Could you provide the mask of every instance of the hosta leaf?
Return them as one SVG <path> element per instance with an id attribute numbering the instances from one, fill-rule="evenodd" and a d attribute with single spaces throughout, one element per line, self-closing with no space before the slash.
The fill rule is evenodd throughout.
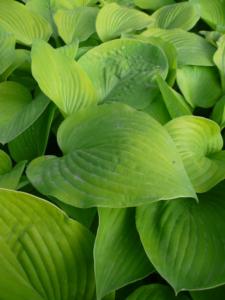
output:
<path id="1" fill-rule="evenodd" d="M 15 299 L 20 300 L 29 299 L 42 300 L 46 299 L 67 300 L 75 299 L 94 300 L 94 285 L 93 270 L 92 251 L 93 239 L 88 230 L 77 222 L 70 219 L 60 210 L 48 202 L 25 193 L 17 192 L 6 190 L 0 190 L 0 204 L 1 208 L 0 217 L 0 249 L 0 286 L 2 299 L 8 300 Z"/>
<path id="2" fill-rule="evenodd" d="M 48 44 L 43 41 L 37 41 L 32 48 L 32 73 L 42 90 L 65 114 L 70 114 L 78 110 L 94 104 L 96 103 L 96 92 L 89 78 L 75 60 L 54 49 Z"/>
<path id="3" fill-rule="evenodd" d="M 32 101 L 31 95 L 27 89 L 18 83 L 8 81 L 0 83 L 0 143 L 4 144 L 14 139 L 23 132 L 35 122 L 45 109 L 49 102 L 47 98 L 41 94 Z"/>
<path id="4" fill-rule="evenodd" d="M 225 164 L 225 151 L 222 151 L 223 145 L 223 140 L 221 135 L 219 126 L 213 121 L 202 117 L 192 116 L 184 116 L 173 120 L 166 124 L 165 126 L 170 135 L 173 139 L 176 145 L 184 164 L 186 170 L 197 193 L 201 193 L 206 192 L 225 178 L 225 174 L 224 170 Z"/>
<path id="5" fill-rule="evenodd" d="M 136 215 L 137 226 L 144 248 L 154 266 L 161 275 L 174 287 L 176 291 L 185 290 L 193 290 L 211 288 L 216 286 L 225 282 L 225 268 L 223 262 L 225 251 L 224 245 L 225 241 L 224 233 L 225 223 L 225 205 L 224 201 L 225 193 L 225 182 L 222 182 L 213 189 L 206 193 L 199 195 L 199 203 L 190 199 L 179 199 L 171 201 L 163 201 L 146 206 L 137 207 L 137 217 Z"/>
<path id="6" fill-rule="evenodd" d="M 197 6 L 200 12 L 201 16 L 201 18 L 209 24 L 213 29 L 225 32 L 225 8 L 224 10 L 225 5 L 225 1 L 223 0 L 215 0 L 211 1 L 207 0 L 190 0 L 190 2 L 191 2 Z"/>
<path id="7" fill-rule="evenodd" d="M 148 9 L 155 10 L 159 8 L 165 6 L 163 5 L 168 5 L 173 3 L 176 1 L 172 0 L 134 0 L 134 3 L 139 7 L 144 9 Z"/>
<path id="8" fill-rule="evenodd" d="M 11 171 L 12 167 L 12 163 L 11 159 L 7 153 L 2 150 L 0 150 L 0 175 L 2 175 L 10 171 Z"/>
<path id="9" fill-rule="evenodd" d="M 48 22 L 44 18 L 37 14 L 28 10 L 24 5 L 16 1 L 0 0 L 0 26 L 8 32 L 15 34 L 16 40 L 22 43 L 27 45 L 31 45 L 34 40 L 38 38 L 45 39 L 43 40 L 48 40 L 51 34 L 51 28 Z"/>
<path id="10" fill-rule="evenodd" d="M 156 27 L 163 28 L 167 29 L 180 28 L 184 30 L 189 30 L 196 24 L 200 17 L 198 11 L 194 5 L 188 2 L 181 2 L 183 3 L 179 3 L 163 6 L 150 16 L 154 19 L 153 24 L 151 24 L 151 27 Z"/>
<path id="11" fill-rule="evenodd" d="M 93 83 L 98 94 L 98 99 L 105 101 L 107 100 L 124 102 L 136 108 L 142 109 L 148 106 L 152 99 L 154 99 L 159 90 L 154 80 L 154 76 L 159 73 L 164 79 L 167 75 L 168 71 L 168 64 L 166 56 L 158 46 L 132 39 L 120 39 L 104 43 L 99 46 L 92 49 L 82 56 L 78 62 L 81 67 L 86 71 Z"/>
<path id="12" fill-rule="evenodd" d="M 100 299 L 110 292 L 122 287 L 129 283 L 142 278 L 146 276 L 153 271 L 153 268 L 145 254 L 138 235 L 135 225 L 135 215 L 133 209 L 117 209 L 99 208 L 99 225 L 95 243 L 94 253 L 97 299 Z"/>
<path id="13" fill-rule="evenodd" d="M 79 7 L 73 10 L 58 10 L 54 16 L 54 19 L 58 29 L 59 34 L 66 44 L 70 43 L 77 39 L 80 41 L 85 41 L 96 31 L 95 27 L 95 23 L 98 11 L 98 8 L 94 7 Z"/>
<path id="14" fill-rule="evenodd" d="M 25 168 L 26 163 L 25 161 L 21 161 L 13 168 L 7 172 L 1 175 L 0 176 L 0 188 L 13 189 L 17 189 L 23 172 Z"/>
<path id="15" fill-rule="evenodd" d="M 171 119 L 179 117 L 185 115 L 191 115 L 192 113 L 189 107 L 182 96 L 172 88 L 163 80 L 161 76 L 157 76 L 157 82 L 161 93 L 163 97 L 164 102 L 171 117 Z"/>
<path id="16" fill-rule="evenodd" d="M 36 188 L 44 194 L 51 195 L 68 204 L 83 207 L 99 206 L 116 208 L 140 205 L 144 203 L 162 199 L 171 199 L 177 195 L 195 197 L 194 193 L 173 142 L 160 124 L 146 114 L 135 110 L 123 104 L 107 104 L 77 113 L 66 119 L 58 131 L 58 143 L 64 154 L 63 158 L 51 157 L 42 157 L 35 160 L 28 167 L 27 174 L 29 179 Z"/>
<path id="17" fill-rule="evenodd" d="M 110 4 L 106 4 L 100 11 L 97 17 L 96 24 L 96 29 L 99 36 L 102 41 L 107 41 L 119 37 L 123 33 L 139 30 L 145 28 L 150 24 L 151 20 L 150 16 L 138 10 L 118 5 L 117 3 L 112 3 Z"/>
<path id="18" fill-rule="evenodd" d="M 10 66 L 15 58 L 15 38 L 13 35 L 13 34 L 5 32 L 4 30 L 0 28 L 0 75 Z"/>
<path id="19" fill-rule="evenodd" d="M 76 57 L 78 53 L 79 47 L 79 42 L 80 41 L 76 40 L 75 41 L 67 45 L 63 46 L 59 48 L 57 48 L 57 51 L 64 55 L 68 56 L 68 57 L 73 59 L 73 61 Z"/>
<path id="20" fill-rule="evenodd" d="M 181 91 L 185 98 L 192 107 L 200 107 L 207 108 L 211 107 L 215 104 L 222 94 L 222 90 L 220 84 L 219 75 L 217 69 L 212 67 L 196 66 L 184 66 L 177 69 L 177 83 Z"/>
<path id="21" fill-rule="evenodd" d="M 15 161 L 27 160 L 31 160 L 39 156 L 44 155 L 46 148 L 51 125 L 53 118 L 55 109 L 53 106 L 49 106 L 37 120 L 24 132 L 15 139 L 8 144 L 10 154 Z"/>
<path id="22" fill-rule="evenodd" d="M 221 129 L 221 130 L 225 128 L 225 96 L 223 96 L 216 104 L 213 109 L 212 115 L 212 119 L 220 125 Z"/>
<path id="23" fill-rule="evenodd" d="M 224 93 L 225 89 L 225 35 L 224 35 L 219 39 L 218 44 L 218 48 L 216 52 L 215 53 L 214 57 L 214 61 L 216 65 L 220 72 L 221 80 L 223 91 Z"/>
<path id="24" fill-rule="evenodd" d="M 178 296 L 176 297 L 173 290 L 169 287 L 161 284 L 153 284 L 149 285 L 143 286 L 134 291 L 128 298 L 125 299 L 130 300 L 177 300 L 187 300 L 190 299 L 185 296 Z"/>
<path id="25" fill-rule="evenodd" d="M 150 37 L 150 36 L 157 37 L 164 39 L 174 45 L 176 49 L 178 57 L 178 65 L 187 65 L 208 66 L 213 66 L 213 55 L 215 51 L 215 48 L 205 40 L 205 39 L 198 35 L 190 32 L 187 32 L 181 29 L 170 29 L 170 30 L 155 28 L 150 28 L 142 33 L 143 36 Z"/>
<path id="26" fill-rule="evenodd" d="M 213 289 L 203 290 L 205 291 L 195 291 L 191 292 L 192 299 L 195 300 L 220 300 L 224 298 L 225 292 L 225 287 L 224 285 Z"/>

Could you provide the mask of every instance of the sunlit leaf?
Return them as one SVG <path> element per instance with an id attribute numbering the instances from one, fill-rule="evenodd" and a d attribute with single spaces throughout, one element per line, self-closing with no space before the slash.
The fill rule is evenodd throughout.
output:
<path id="1" fill-rule="evenodd" d="M 225 174 L 224 170 L 225 166 L 225 151 L 222 150 L 223 146 L 223 140 L 220 131 L 220 127 L 213 121 L 202 117 L 194 116 L 184 116 L 173 120 L 166 124 L 165 126 L 170 135 L 173 139 L 176 145 L 184 164 L 186 170 L 195 188 L 196 192 L 201 193 L 205 192 L 209 190 L 225 178 Z"/>
<path id="2" fill-rule="evenodd" d="M 99 36 L 102 41 L 107 41 L 119 37 L 123 33 L 139 30 L 145 28 L 150 24 L 151 20 L 150 16 L 138 10 L 118 5 L 117 3 L 112 3 L 110 4 L 106 4 L 100 11 L 97 17 L 96 25 L 96 29 Z"/>
<path id="3" fill-rule="evenodd" d="M 172 0 L 134 0 L 134 3 L 139 7 L 144 9 L 148 9 L 155 10 L 159 8 L 165 6 L 163 5 L 168 5 L 173 3 L 176 1 Z"/>
<path id="4" fill-rule="evenodd" d="M 45 94 L 67 115 L 91 105 L 95 105 L 97 100 L 95 90 L 90 80 L 77 62 L 73 59 L 51 47 L 50 45 L 42 41 L 37 41 L 32 48 L 32 74 L 39 84 L 40 87 Z"/>
<path id="5" fill-rule="evenodd" d="M 77 113 L 66 119 L 60 127 L 58 133 L 58 143 L 65 156 L 59 158 L 52 156 L 41 157 L 30 163 L 27 172 L 28 178 L 36 188 L 44 194 L 53 196 L 68 204 L 83 207 L 99 206 L 116 208 L 134 206 L 162 199 L 172 199 L 177 195 L 195 197 L 193 190 L 171 138 L 160 124 L 146 114 L 135 110 L 123 104 L 108 104 Z"/>

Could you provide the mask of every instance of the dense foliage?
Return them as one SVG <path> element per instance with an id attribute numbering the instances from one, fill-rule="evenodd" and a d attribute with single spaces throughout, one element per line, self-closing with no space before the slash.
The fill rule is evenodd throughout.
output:
<path id="1" fill-rule="evenodd" d="M 225 0 L 195 0 L 185 1 L 163 0 L 30 0 L 25 1 L 0 0 L 0 300 L 225 300 L 225 158 L 223 130 L 225 126 Z"/>

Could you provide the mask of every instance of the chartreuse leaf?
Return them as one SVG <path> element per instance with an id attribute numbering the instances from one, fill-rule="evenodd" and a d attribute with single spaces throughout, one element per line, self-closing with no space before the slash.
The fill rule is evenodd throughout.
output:
<path id="1" fill-rule="evenodd" d="M 150 37 L 150 36 L 157 37 L 164 39 L 174 45 L 176 49 L 177 53 L 178 65 L 186 65 L 207 66 L 213 66 L 213 55 L 216 49 L 203 38 L 195 33 L 187 32 L 181 29 L 169 29 L 171 30 L 156 28 L 150 28 L 142 33 L 143 36 Z"/>
<path id="2" fill-rule="evenodd" d="M 96 31 L 95 27 L 95 23 L 98 12 L 98 8 L 94 7 L 79 7 L 73 10 L 66 10 L 64 9 L 58 10 L 54 16 L 54 19 L 60 36 L 67 45 L 77 39 L 80 41 L 85 41 Z"/>
<path id="3" fill-rule="evenodd" d="M 162 50 L 158 47 L 149 43 L 133 39 L 119 39 L 104 43 L 92 49 L 82 56 L 78 62 L 81 67 L 85 70 L 95 87 L 98 95 L 98 99 L 105 101 L 109 100 L 114 101 L 124 102 L 136 108 L 141 109 L 148 106 L 158 93 L 158 88 L 154 78 L 157 73 L 161 74 L 163 78 L 166 78 L 168 71 L 168 62 L 166 57 Z"/>
<path id="4" fill-rule="evenodd" d="M 192 299 L 195 300 L 220 300 L 224 298 L 225 292 L 225 286 L 223 285 L 216 288 L 202 291 L 195 291 L 191 292 Z"/>
<path id="5" fill-rule="evenodd" d="M 146 255 L 141 244 L 135 225 L 135 213 L 134 209 L 117 209 L 99 208 L 99 225 L 94 248 L 95 273 L 96 281 L 97 299 L 102 299 L 103 296 L 126 285 L 131 282 L 133 282 L 146 276 L 154 270 Z"/>
<path id="6" fill-rule="evenodd" d="M 130 8 L 118 5 L 117 3 L 112 3 L 104 5 L 100 11 L 97 17 L 96 24 L 96 29 L 99 36 L 102 41 L 107 41 L 119 37 L 123 33 L 129 32 L 142 29 L 147 27 L 151 22 L 151 17 L 143 12 L 133 8 Z"/>
<path id="7" fill-rule="evenodd" d="M 165 6 L 163 5 L 168 5 L 173 3 L 176 1 L 172 0 L 134 0 L 134 3 L 139 7 L 143 9 L 149 9 L 153 10 L 160 9 L 158 8 Z"/>
<path id="8" fill-rule="evenodd" d="M 68 57 L 73 59 L 73 61 L 76 57 L 78 53 L 79 47 L 79 42 L 80 41 L 76 40 L 75 41 L 67 45 L 65 45 L 59 48 L 57 48 L 57 51 L 63 54 L 64 55 L 68 56 Z"/>
<path id="9" fill-rule="evenodd" d="M 37 120 L 25 131 L 15 139 L 11 141 L 8 145 L 10 154 L 14 160 L 18 162 L 22 160 L 31 160 L 39 156 L 44 155 L 46 148 L 51 125 L 54 115 L 55 107 L 50 105 Z"/>
<path id="10" fill-rule="evenodd" d="M 183 295 L 182 296 L 178 296 L 176 297 L 173 290 L 168 286 L 160 284 L 150 284 L 152 285 L 148 285 L 142 286 L 133 292 L 126 300 L 173 300 L 188 300 L 189 298 Z"/>
<path id="11" fill-rule="evenodd" d="M 192 114 L 191 110 L 188 105 L 185 101 L 183 97 L 166 83 L 167 82 L 163 80 L 161 76 L 157 76 L 157 82 L 164 101 L 171 118 L 176 118 L 185 115 L 190 115 Z"/>
<path id="12" fill-rule="evenodd" d="M 93 5 L 98 1 L 96 0 L 50 0 L 52 5 L 53 6 L 55 10 L 63 8 L 71 10 L 77 7 L 84 6 L 89 6 Z"/>
<path id="13" fill-rule="evenodd" d="M 223 145 L 223 141 L 218 124 L 211 120 L 202 117 L 192 116 L 184 116 L 173 120 L 166 124 L 165 127 L 174 141 L 182 159 L 186 170 L 197 193 L 202 193 L 209 190 L 225 178 L 225 174 L 224 170 L 225 164 L 225 151 L 222 151 Z"/>
<path id="14" fill-rule="evenodd" d="M 223 91 L 224 93 L 225 89 L 225 35 L 223 35 L 219 40 L 217 44 L 218 44 L 218 48 L 214 55 L 214 62 L 219 70 L 220 74 Z"/>
<path id="15" fill-rule="evenodd" d="M 4 144 L 12 140 L 22 133 L 36 121 L 45 109 L 49 103 L 48 99 L 44 95 L 40 94 L 33 101 L 29 91 L 23 86 L 15 82 L 8 81 L 0 83 L 0 143 Z"/>
<path id="16" fill-rule="evenodd" d="M 2 175 L 10 171 L 11 171 L 12 167 L 12 163 L 11 159 L 7 153 L 2 150 L 0 150 L 0 175 Z"/>
<path id="17" fill-rule="evenodd" d="M 58 143 L 64 154 L 62 158 L 52 157 L 42 157 L 35 160 L 28 166 L 27 175 L 32 184 L 43 194 L 53 196 L 65 203 L 79 207 L 88 207 L 95 206 L 116 208 L 134 206 L 162 199 L 172 199 L 177 195 L 195 197 L 194 191 L 186 174 L 174 144 L 169 136 L 162 126 L 147 114 L 137 111 L 126 105 L 113 103 L 102 105 L 91 109 L 82 111 L 66 119 L 59 128 L 58 135 Z"/>
<path id="18" fill-rule="evenodd" d="M 222 35 L 223 34 L 217 31 L 209 31 L 201 30 L 199 33 L 204 36 L 206 40 L 214 46 L 217 47 L 217 42 Z"/>
<path id="19" fill-rule="evenodd" d="M 164 6 L 156 11 L 151 16 L 154 20 L 152 24 L 151 23 L 151 27 L 156 27 L 160 28 L 169 29 L 180 28 L 187 31 L 191 29 L 198 21 L 200 17 L 198 11 L 195 6 L 189 2 L 180 2 L 182 3 L 177 3 L 169 5 Z"/>
<path id="20" fill-rule="evenodd" d="M 43 92 L 67 115 L 91 105 L 95 105 L 97 101 L 95 90 L 90 80 L 77 62 L 73 59 L 53 48 L 50 45 L 43 41 L 37 41 L 32 48 L 32 73 Z"/>
<path id="21" fill-rule="evenodd" d="M 217 102 L 220 97 L 222 93 L 219 76 L 217 69 L 213 67 L 197 66 L 184 66 L 177 69 L 177 82 L 178 86 L 187 101 L 193 108 L 197 106 L 198 107 L 208 108 L 213 106 Z"/>
<path id="22" fill-rule="evenodd" d="M 225 1 L 223 0 L 215 0 L 211 1 L 207 0 L 190 0 L 191 3 L 196 4 L 200 12 L 201 16 L 201 18 L 205 21 L 214 29 L 220 31 L 225 31 L 225 8 L 224 10 L 225 5 Z"/>
<path id="23" fill-rule="evenodd" d="M 50 24 L 41 16 L 30 11 L 26 7 L 26 6 L 16 1 L 0 0 L 0 26 L 6 31 L 15 35 L 17 41 L 27 45 L 31 45 L 34 40 L 38 38 L 48 40 L 52 32 Z"/>
<path id="24" fill-rule="evenodd" d="M 1 28 L 0 29 L 0 76 L 12 63 L 12 62 L 15 58 L 15 38 L 13 34 L 9 33 L 8 33 Z"/>
<path id="25" fill-rule="evenodd" d="M 59 300 L 63 299 L 67 300 L 76 299 L 95 300 L 94 289 L 93 262 L 92 255 L 93 237 L 87 229 L 77 222 L 71 219 L 55 206 L 44 200 L 25 193 L 1 189 L 0 192 L 0 250 L 0 287 L 2 299 L 28 300 L 33 299 L 37 300 L 52 299 Z"/>
<path id="26" fill-rule="evenodd" d="M 137 213 L 136 218 L 137 226 L 143 245 L 148 256 L 157 270 L 173 287 L 177 292 L 181 290 L 194 290 L 211 288 L 225 283 L 225 270 L 223 260 L 225 253 L 224 245 L 225 241 L 224 231 L 225 225 L 225 205 L 224 201 L 225 193 L 225 183 L 224 181 L 205 194 L 199 194 L 199 203 L 190 199 L 179 199 L 171 201 L 162 201 L 146 206 L 141 206 L 137 208 Z M 206 173 L 209 170 L 204 169 Z"/>
<path id="27" fill-rule="evenodd" d="M 220 125 L 221 129 L 221 130 L 225 128 L 225 96 L 223 96 L 215 105 L 213 109 L 212 115 L 211 118 Z"/>

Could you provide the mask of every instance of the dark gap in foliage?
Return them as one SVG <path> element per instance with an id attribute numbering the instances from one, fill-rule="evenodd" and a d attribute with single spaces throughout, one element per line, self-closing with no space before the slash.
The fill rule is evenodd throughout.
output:
<path id="1" fill-rule="evenodd" d="M 206 108 L 196 107 L 193 112 L 193 115 L 200 116 L 207 118 L 211 118 L 210 117 L 212 113 L 212 108 Z"/>
<path id="2" fill-rule="evenodd" d="M 52 155 L 61 156 L 63 155 L 62 152 L 57 143 L 57 139 L 55 135 L 52 132 L 49 137 L 48 144 L 46 149 L 46 153 L 44 154 L 48 155 Z"/>

